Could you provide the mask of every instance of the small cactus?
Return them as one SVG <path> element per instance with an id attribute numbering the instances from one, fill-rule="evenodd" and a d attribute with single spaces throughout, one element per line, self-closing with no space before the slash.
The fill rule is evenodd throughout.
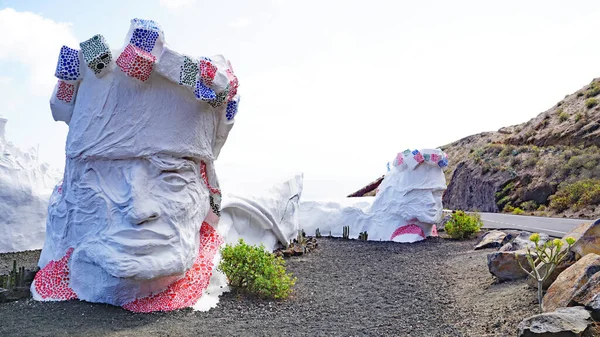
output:
<path id="1" fill-rule="evenodd" d="M 359 240 L 367 241 L 368 235 L 368 234 L 365 230 L 364 232 L 360 232 L 359 235 Z"/>
<path id="2" fill-rule="evenodd" d="M 343 239 L 349 239 L 349 226 L 344 226 L 343 229 Z"/>
<path id="3" fill-rule="evenodd" d="M 317 228 L 315 232 L 315 237 L 317 238 L 321 238 L 321 234 L 319 228 Z"/>

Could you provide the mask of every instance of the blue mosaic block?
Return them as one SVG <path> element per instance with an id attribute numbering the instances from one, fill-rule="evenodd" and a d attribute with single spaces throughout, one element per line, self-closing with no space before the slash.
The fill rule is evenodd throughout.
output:
<path id="1" fill-rule="evenodd" d="M 210 88 L 205 85 L 202 81 L 197 81 L 196 84 L 196 88 L 194 92 L 196 98 L 203 101 L 208 102 L 212 101 L 216 99 L 216 95 L 214 91 Z"/>
<path id="2" fill-rule="evenodd" d="M 152 20 L 148 20 L 144 19 L 134 18 L 131 22 L 134 26 L 136 28 L 140 28 L 148 30 L 151 30 L 160 33 L 164 32 L 162 30 L 162 29 L 159 24 Z"/>
<path id="3" fill-rule="evenodd" d="M 137 28 L 133 30 L 133 34 L 130 40 L 131 44 L 147 52 L 151 52 L 153 50 L 157 40 L 159 36 L 159 33 L 155 31 L 142 28 Z"/>
<path id="4" fill-rule="evenodd" d="M 103 70 L 107 69 L 110 64 L 112 60 L 112 54 L 108 45 L 102 35 L 98 34 L 90 39 L 80 43 L 81 50 L 84 60 L 88 66 L 97 75 L 101 74 Z"/>
<path id="5" fill-rule="evenodd" d="M 418 150 L 414 150 L 413 149 L 412 154 L 415 155 L 419 154 L 419 151 Z"/>
<path id="6" fill-rule="evenodd" d="M 63 46 L 60 51 L 59 57 L 55 73 L 56 77 L 64 81 L 76 81 L 80 79 L 80 68 L 79 51 L 68 47 L 67 46 Z"/>
<path id="7" fill-rule="evenodd" d="M 239 99 L 233 99 L 235 100 L 231 100 L 227 103 L 226 112 L 226 118 L 228 121 L 232 121 L 237 114 L 238 110 L 239 103 Z"/>
<path id="8" fill-rule="evenodd" d="M 438 162 L 439 167 L 444 168 L 442 167 L 447 167 L 448 165 L 448 159 L 446 158 L 443 159 Z"/>

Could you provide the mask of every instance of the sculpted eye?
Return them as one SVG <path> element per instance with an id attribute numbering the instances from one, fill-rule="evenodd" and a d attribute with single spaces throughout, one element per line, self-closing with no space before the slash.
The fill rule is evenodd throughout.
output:
<path id="1" fill-rule="evenodd" d="M 168 172 L 170 173 L 163 173 L 162 176 L 162 180 L 171 188 L 180 190 L 184 188 L 188 183 L 188 181 L 179 174 L 177 173 Z"/>

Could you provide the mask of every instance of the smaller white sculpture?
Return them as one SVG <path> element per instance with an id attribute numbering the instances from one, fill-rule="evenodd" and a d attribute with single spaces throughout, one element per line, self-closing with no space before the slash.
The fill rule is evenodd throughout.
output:
<path id="1" fill-rule="evenodd" d="M 0 253 L 30 250 L 42 248 L 45 236 L 45 227 L 48 202 L 54 186 L 60 178 L 60 173 L 51 170 L 46 163 L 38 164 L 38 154 L 33 150 L 26 152 L 22 151 L 5 139 L 5 131 L 7 119 L 0 116 Z"/>
<path id="2" fill-rule="evenodd" d="M 229 194 L 223 197 L 221 215 L 217 230 L 224 238 L 225 242 L 235 244 L 240 237 L 248 244 L 255 245 L 264 244 L 267 250 L 273 251 L 280 245 L 285 246 L 296 236 L 299 229 L 299 203 L 303 186 L 303 174 L 298 174 L 284 182 L 275 184 L 271 187 L 263 191 L 255 191 L 251 194 Z"/>
<path id="3" fill-rule="evenodd" d="M 369 207 L 364 204 L 364 200 L 369 198 L 359 198 L 359 203 L 353 204 L 347 200 L 343 203 L 329 202 L 315 202 L 301 203 L 301 221 L 300 226 L 307 232 L 314 232 L 318 227 L 322 235 L 342 236 L 343 226 L 350 226 L 350 237 L 357 237 L 360 232 L 367 232 L 368 240 L 406 242 L 414 242 L 422 240 L 429 236 L 437 236 L 436 224 L 441 220 L 443 208 L 442 203 L 442 195 L 446 185 L 443 169 L 448 165 L 447 155 L 438 149 L 413 150 L 407 150 L 398 154 L 394 160 L 388 164 L 388 171 Z"/>

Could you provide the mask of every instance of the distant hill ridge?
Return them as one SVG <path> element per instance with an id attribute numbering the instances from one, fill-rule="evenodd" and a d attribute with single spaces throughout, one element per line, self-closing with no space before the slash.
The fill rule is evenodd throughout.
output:
<path id="1" fill-rule="evenodd" d="M 495 132 L 486 132 L 466 137 L 450 144 L 440 147 L 450 156 L 450 168 L 445 172 L 449 184 L 443 200 L 445 208 L 489 212 L 508 212 L 534 214 L 544 216 L 558 216 L 592 218 L 600 216 L 600 99 L 600 79 L 594 79 L 590 84 L 564 98 L 551 108 L 525 123 L 502 128 Z"/>

